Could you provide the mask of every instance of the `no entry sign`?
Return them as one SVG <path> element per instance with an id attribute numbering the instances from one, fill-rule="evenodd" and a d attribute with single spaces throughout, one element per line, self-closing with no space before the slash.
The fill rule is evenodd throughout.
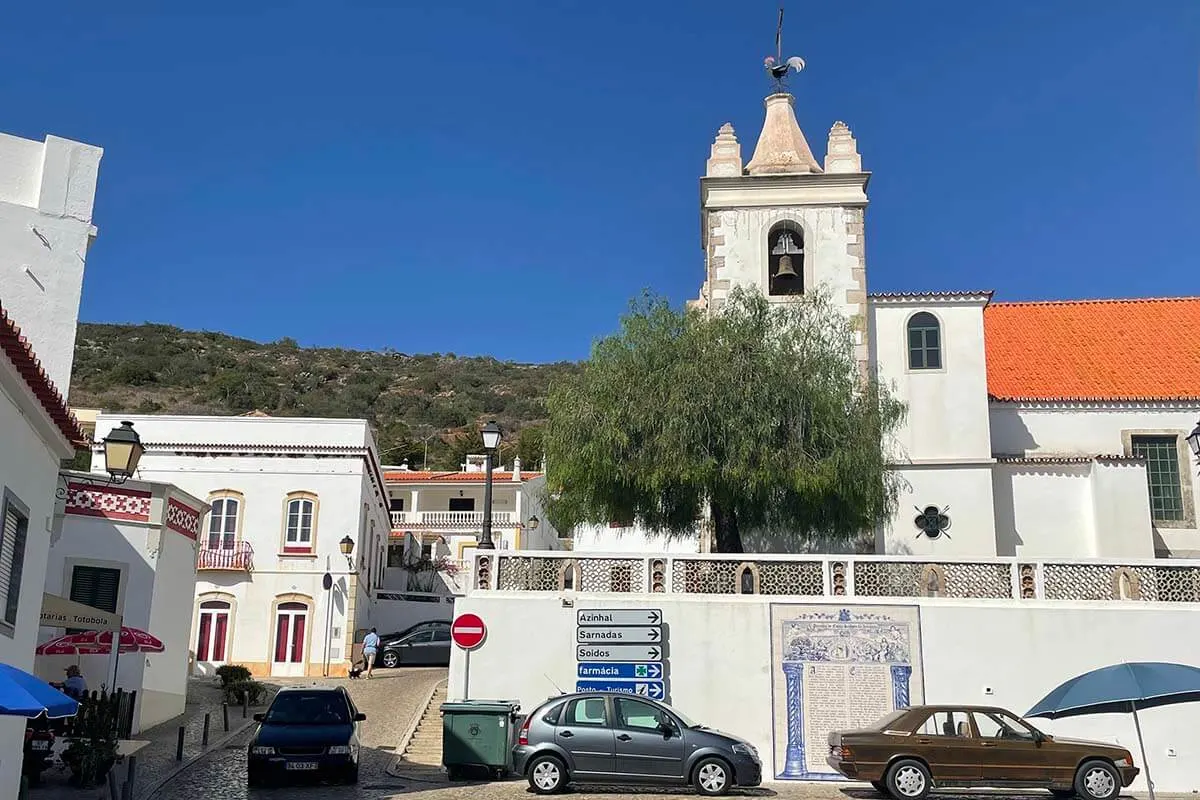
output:
<path id="1" fill-rule="evenodd" d="M 475 614 L 465 613 L 455 618 L 451 626 L 451 638 L 458 647 L 465 650 L 472 650 L 480 646 L 486 637 L 486 627 L 482 619 Z"/>

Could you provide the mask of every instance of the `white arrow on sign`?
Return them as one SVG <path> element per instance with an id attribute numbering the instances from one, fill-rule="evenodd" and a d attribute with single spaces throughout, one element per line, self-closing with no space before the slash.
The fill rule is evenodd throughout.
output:
<path id="1" fill-rule="evenodd" d="M 577 643 L 606 643 L 617 644 L 656 643 L 662 640 L 661 630 L 656 627 L 581 627 L 577 629 Z"/>
<path id="2" fill-rule="evenodd" d="M 578 609 L 577 614 L 577 625 L 585 626 L 658 626 L 662 619 L 662 612 L 657 609 Z"/>
<path id="3" fill-rule="evenodd" d="M 662 661 L 662 647 L 651 645 L 602 645 L 580 644 L 577 647 L 577 661 L 656 662 Z"/>

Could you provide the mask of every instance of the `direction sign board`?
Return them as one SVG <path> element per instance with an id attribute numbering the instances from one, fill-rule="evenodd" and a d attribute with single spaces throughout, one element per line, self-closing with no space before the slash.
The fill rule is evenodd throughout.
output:
<path id="1" fill-rule="evenodd" d="M 577 625 L 582 627 L 587 626 L 659 626 L 662 620 L 661 610 L 657 609 L 578 609 L 577 614 Z"/>
<path id="2" fill-rule="evenodd" d="M 645 680 L 652 679 L 661 679 L 663 675 L 663 666 L 657 663 L 590 662 L 577 663 L 577 678 L 582 679 L 622 679 L 626 680 L 637 679 Z"/>
<path id="3" fill-rule="evenodd" d="M 585 662 L 590 661 L 615 662 L 663 662 L 663 652 L 661 647 L 656 645 L 606 644 L 578 644 L 577 649 L 577 661 Z"/>
<path id="4" fill-rule="evenodd" d="M 577 643 L 605 643 L 620 644 L 657 643 L 661 641 L 662 637 L 661 629 L 657 627 L 578 627 L 577 632 Z"/>
<path id="5" fill-rule="evenodd" d="M 665 696 L 665 687 L 663 681 L 659 680 L 645 681 L 631 681 L 581 680 L 576 682 L 576 692 L 583 692 L 593 691 L 602 692 L 612 692 L 643 696 L 657 700 L 662 700 Z"/>
<path id="6" fill-rule="evenodd" d="M 451 638 L 458 647 L 465 650 L 471 650 L 480 646 L 486 637 L 486 627 L 482 619 L 477 615 L 470 613 L 464 613 L 455 618 L 451 626 Z"/>

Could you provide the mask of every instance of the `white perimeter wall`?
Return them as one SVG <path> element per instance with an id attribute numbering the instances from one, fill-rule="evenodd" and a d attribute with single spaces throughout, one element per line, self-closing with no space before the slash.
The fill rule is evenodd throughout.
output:
<path id="1" fill-rule="evenodd" d="M 576 611 L 587 608 L 660 608 L 663 612 L 669 643 L 669 689 L 671 702 L 699 722 L 749 738 L 764 755 L 768 777 L 777 774 L 772 761 L 772 672 L 769 618 L 771 602 L 788 602 L 786 598 L 734 597 L 717 600 L 653 596 L 573 595 L 574 607 L 565 607 L 557 594 L 496 592 L 458 599 L 456 613 L 477 612 L 488 628 L 483 646 L 469 656 L 470 698 L 519 700 L 525 713 L 561 690 L 573 691 L 576 678 L 575 644 Z M 891 605 L 919 605 L 925 700 L 929 703 L 995 704 L 1022 714 L 1062 681 L 1088 670 L 1126 660 L 1165 661 L 1200 665 L 1200 637 L 1179 635 L 1196 629 L 1199 605 L 1098 604 L 1025 601 L 1019 603 L 920 599 Z M 1162 792 L 1200 791 L 1200 737 L 1195 734 L 1200 705 L 1183 705 L 1144 712 L 1142 724 L 1156 787 Z M 1108 715 L 1035 723 L 1049 733 L 1111 741 L 1131 749 L 1142 767 L 1131 717 Z M 465 653 L 453 650 L 448 695 L 456 700 L 464 697 Z M 809 605 L 819 601 L 796 598 L 792 602 Z M 869 605 L 860 598 L 850 598 L 852 605 Z M 1145 791 L 1142 777 L 1132 788 Z"/>

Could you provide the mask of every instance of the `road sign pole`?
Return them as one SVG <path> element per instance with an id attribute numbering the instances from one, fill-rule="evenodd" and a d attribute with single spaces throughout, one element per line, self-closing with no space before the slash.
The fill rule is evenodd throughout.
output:
<path id="1" fill-rule="evenodd" d="M 471 650 L 465 650 L 464 663 L 463 694 L 463 700 L 465 701 L 470 699 L 469 694 L 469 679 L 471 655 Z"/>

